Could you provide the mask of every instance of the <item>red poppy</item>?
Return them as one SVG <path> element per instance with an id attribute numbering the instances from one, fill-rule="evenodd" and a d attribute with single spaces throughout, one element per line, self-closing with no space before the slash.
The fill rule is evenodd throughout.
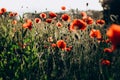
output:
<path id="1" fill-rule="evenodd" d="M 112 43 L 112 45 L 114 48 L 114 49 L 120 46 L 120 25 L 114 24 L 112 24 L 107 31 L 107 33 L 106 34 Z"/>
<path id="2" fill-rule="evenodd" d="M 100 30 L 98 30 L 92 29 L 90 32 L 90 37 L 93 38 L 97 38 L 98 40 L 102 39 L 101 33 Z"/>
<path id="3" fill-rule="evenodd" d="M 51 23 L 52 21 L 53 20 L 49 18 L 47 19 L 46 20 L 47 23 Z"/>
<path id="4" fill-rule="evenodd" d="M 70 48 L 66 48 L 64 49 L 68 52 L 72 50 Z"/>
<path id="5" fill-rule="evenodd" d="M 82 17 L 82 19 L 86 19 L 87 17 L 87 16 L 86 12 L 82 12 L 80 13 Z"/>
<path id="6" fill-rule="evenodd" d="M 61 6 L 61 10 L 66 10 L 66 7 L 65 6 Z"/>
<path id="7" fill-rule="evenodd" d="M 14 20 L 13 19 L 12 24 L 16 25 L 14 24 L 17 24 L 17 22 L 18 21 Z"/>
<path id="8" fill-rule="evenodd" d="M 105 40 L 106 43 L 109 43 L 110 41 L 110 39 Z"/>
<path id="9" fill-rule="evenodd" d="M 57 21 L 56 26 L 58 26 L 59 29 L 62 25 L 59 21 L 58 23 Z"/>
<path id="10" fill-rule="evenodd" d="M 94 20 L 90 17 L 88 17 L 81 20 L 85 21 L 88 25 L 93 24 Z"/>
<path id="11" fill-rule="evenodd" d="M 46 18 L 47 15 L 45 13 L 41 13 L 40 16 L 42 18 Z"/>
<path id="12" fill-rule="evenodd" d="M 96 24 L 100 24 L 101 25 L 105 24 L 105 20 L 100 19 L 96 21 Z"/>
<path id="13" fill-rule="evenodd" d="M 28 20 L 27 18 L 26 23 L 23 24 L 23 28 L 28 28 L 30 31 L 32 28 L 32 22 L 29 18 Z"/>
<path id="14" fill-rule="evenodd" d="M 0 10 L 0 14 L 2 14 L 6 12 L 7 11 L 6 8 L 1 8 Z"/>
<path id="15" fill-rule="evenodd" d="M 54 18 L 57 17 L 57 14 L 53 12 L 49 12 L 49 14 L 50 18 Z"/>
<path id="16" fill-rule="evenodd" d="M 113 51 L 113 50 L 109 48 L 105 48 L 104 51 L 106 53 L 112 53 Z"/>
<path id="17" fill-rule="evenodd" d="M 35 22 L 37 23 L 40 23 L 41 21 L 41 19 L 39 18 L 35 18 Z"/>
<path id="18" fill-rule="evenodd" d="M 14 12 L 14 16 L 18 16 L 18 13 L 16 12 Z"/>
<path id="19" fill-rule="evenodd" d="M 70 26 L 70 30 L 72 31 L 79 30 L 85 30 L 87 26 L 86 22 L 82 21 L 84 20 L 78 19 L 74 19 Z"/>
<path id="20" fill-rule="evenodd" d="M 52 48 L 54 48 L 58 46 L 54 43 L 52 44 L 51 45 Z"/>
<path id="21" fill-rule="evenodd" d="M 109 60 L 103 59 L 101 62 L 102 66 L 103 65 L 109 66 L 111 64 Z"/>
<path id="22" fill-rule="evenodd" d="M 67 21 L 69 22 L 70 20 L 70 16 L 68 14 L 64 14 L 61 16 L 62 20 Z"/>
<path id="23" fill-rule="evenodd" d="M 1 8 L 1 11 L 4 13 L 7 11 L 6 8 Z"/>
<path id="24" fill-rule="evenodd" d="M 80 13 L 82 17 L 87 16 L 86 12 L 82 12 Z"/>
<path id="25" fill-rule="evenodd" d="M 13 11 L 12 13 L 11 11 L 9 14 L 9 17 L 13 17 L 14 15 Z"/>
<path id="26" fill-rule="evenodd" d="M 65 44 L 64 40 L 58 40 L 56 44 L 57 44 L 57 47 L 63 49 L 61 50 L 65 50 L 66 46 L 66 42 Z"/>

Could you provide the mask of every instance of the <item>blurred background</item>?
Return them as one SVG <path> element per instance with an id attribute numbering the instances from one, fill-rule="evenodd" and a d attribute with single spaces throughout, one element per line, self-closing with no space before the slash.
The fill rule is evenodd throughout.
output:
<path id="1" fill-rule="evenodd" d="M 99 0 L 33 0 L 35 1 L 31 0 L 0 0 L 0 8 L 4 7 L 9 11 L 15 11 L 21 14 L 24 12 L 33 12 L 38 11 L 36 12 L 47 11 L 52 11 L 56 12 L 61 11 L 61 7 L 60 9 L 61 6 L 66 6 L 67 10 L 72 9 L 76 9 L 76 8 L 80 10 L 101 10 L 103 9 L 100 3 L 99 4 Z M 86 3 L 88 3 L 88 6 L 86 6 Z"/>

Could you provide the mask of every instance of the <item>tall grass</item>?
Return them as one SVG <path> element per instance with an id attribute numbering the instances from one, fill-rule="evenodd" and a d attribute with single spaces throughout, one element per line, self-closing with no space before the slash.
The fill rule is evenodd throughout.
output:
<path id="1" fill-rule="evenodd" d="M 26 29 L 22 27 L 22 24 L 26 21 L 22 18 L 18 21 L 16 25 L 12 24 L 13 20 L 8 17 L 1 15 L 0 18 L 0 80 L 119 80 L 120 76 L 120 65 L 119 61 L 120 59 L 119 54 L 120 56 L 120 51 L 118 50 L 114 51 L 114 52 L 109 54 L 104 52 L 104 48 L 109 47 L 110 47 L 110 43 L 108 44 L 104 42 L 99 42 L 95 39 L 90 38 L 89 34 L 91 29 L 98 29 L 102 32 L 103 40 L 107 39 L 105 26 L 108 26 L 106 25 L 100 26 L 95 24 L 95 23 L 91 25 L 88 25 L 86 30 L 84 31 L 80 30 L 76 32 L 72 32 L 68 30 L 68 27 L 69 23 L 64 21 L 60 22 L 64 25 L 60 28 L 59 28 L 55 25 L 56 21 L 57 20 L 53 20 L 52 23 L 46 23 L 43 19 L 41 23 L 37 23 L 33 20 L 32 30 Z M 67 47 L 72 46 L 72 50 L 68 51 L 62 50 L 57 47 L 54 48 L 50 46 L 52 45 L 50 44 L 55 43 L 61 39 L 65 41 L 67 45 Z M 106 59 L 110 60 L 111 64 L 108 66 L 100 64 L 102 59 Z M 49 42 L 48 40 L 49 36 L 53 38 L 53 42 Z"/>

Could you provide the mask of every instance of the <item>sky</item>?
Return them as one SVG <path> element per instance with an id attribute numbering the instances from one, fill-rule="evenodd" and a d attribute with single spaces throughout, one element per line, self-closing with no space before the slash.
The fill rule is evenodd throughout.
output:
<path id="1" fill-rule="evenodd" d="M 49 11 L 53 11 L 57 12 L 62 10 L 61 9 L 60 7 L 62 6 L 66 6 L 67 11 L 68 10 L 70 9 L 74 9 L 78 8 L 80 10 L 90 10 L 88 9 L 93 10 L 102 10 L 102 8 L 99 2 L 99 0 L 0 0 L 0 8 L 4 8 L 3 7 L 7 9 L 7 11 L 12 11 L 20 13 L 29 12 L 36 12 L 34 11 L 41 12 L 46 11 L 46 9 Z M 86 3 L 90 3 L 89 4 L 87 8 Z"/>

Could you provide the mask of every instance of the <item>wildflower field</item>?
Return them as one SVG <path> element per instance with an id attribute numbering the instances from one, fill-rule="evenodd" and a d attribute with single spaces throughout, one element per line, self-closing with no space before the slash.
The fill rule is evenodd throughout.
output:
<path id="1" fill-rule="evenodd" d="M 117 24 L 106 24 L 106 21 L 101 18 L 94 19 L 92 16 L 88 16 L 87 11 L 81 11 L 77 13 L 79 15 L 75 16 L 72 14 L 64 12 L 64 10 L 67 8 L 64 6 L 60 8 L 63 10 L 63 13 L 60 15 L 54 12 L 50 11 L 46 13 L 43 12 L 38 15 L 40 16 L 33 19 L 25 18 L 21 17 L 18 13 L 14 12 L 7 12 L 5 8 L 1 8 L 0 11 L 0 80 L 119 80 L 120 76 L 120 52 L 119 48 L 120 44 L 120 26 Z M 21 19 L 17 20 L 12 17 L 18 17 Z"/>

